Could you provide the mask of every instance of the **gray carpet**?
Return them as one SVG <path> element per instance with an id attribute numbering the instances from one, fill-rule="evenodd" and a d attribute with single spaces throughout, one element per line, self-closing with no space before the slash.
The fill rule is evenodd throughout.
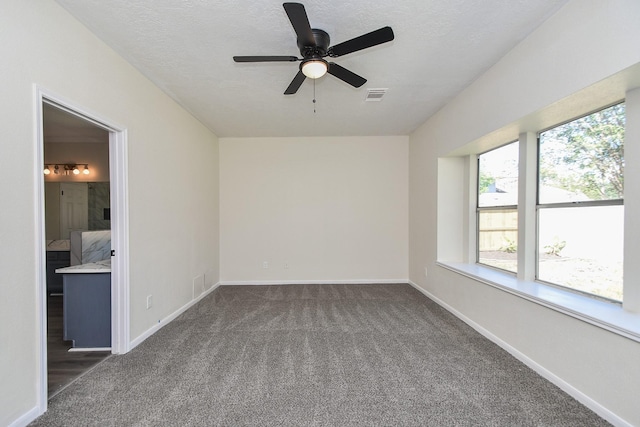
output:
<path id="1" fill-rule="evenodd" d="M 33 426 L 236 426 L 341 426 L 364 425 L 479 426 L 603 426 L 606 422 L 410 286 L 400 285 L 310 285 L 221 287 L 128 354 L 111 357 L 52 399 L 47 413 L 34 422 Z"/>

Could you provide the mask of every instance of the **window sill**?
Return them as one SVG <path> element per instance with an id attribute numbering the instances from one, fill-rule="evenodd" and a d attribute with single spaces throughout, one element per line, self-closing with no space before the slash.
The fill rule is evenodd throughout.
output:
<path id="1" fill-rule="evenodd" d="M 640 343 L 640 313 L 634 313 L 624 310 L 621 305 L 600 300 L 536 282 L 518 280 L 515 276 L 486 267 L 474 264 L 443 262 L 436 262 L 439 266 L 467 277 L 573 317 L 615 333 Z"/>

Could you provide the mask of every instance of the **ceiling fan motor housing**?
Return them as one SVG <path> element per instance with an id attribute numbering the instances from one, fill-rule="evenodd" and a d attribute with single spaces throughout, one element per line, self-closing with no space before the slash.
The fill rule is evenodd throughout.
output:
<path id="1" fill-rule="evenodd" d="M 285 91 L 285 95 L 295 94 L 306 78 L 317 79 L 328 73 L 350 85 L 356 88 L 360 87 L 368 80 L 333 62 L 328 62 L 323 58 L 328 57 L 334 58 L 382 44 L 394 40 L 393 30 L 387 26 L 351 39 L 334 46 L 330 47 L 330 36 L 324 30 L 311 28 L 304 5 L 300 3 L 284 2 L 283 6 L 297 36 L 297 44 L 302 58 L 281 55 L 277 56 L 233 56 L 234 62 L 292 62 L 301 61 L 299 71 Z"/>
<path id="2" fill-rule="evenodd" d="M 306 59 L 313 58 L 321 58 L 327 55 L 327 51 L 330 44 L 330 37 L 328 33 L 323 30 L 319 29 L 311 29 L 315 42 L 315 46 L 305 46 L 298 38 L 297 43 L 302 57 Z"/>

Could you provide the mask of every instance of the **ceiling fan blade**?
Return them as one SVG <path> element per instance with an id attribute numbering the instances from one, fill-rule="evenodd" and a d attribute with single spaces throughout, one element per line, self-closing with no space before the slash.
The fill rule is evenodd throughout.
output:
<path id="1" fill-rule="evenodd" d="M 357 88 L 361 87 L 367 80 L 360 76 L 339 65 L 335 63 L 329 62 L 328 73 Z"/>
<path id="2" fill-rule="evenodd" d="M 283 94 L 288 95 L 295 94 L 304 81 L 306 77 L 302 72 L 303 71 L 299 71 Z"/>
<path id="3" fill-rule="evenodd" d="M 394 40 L 394 34 L 391 28 L 387 26 L 366 34 L 338 44 L 330 48 L 328 52 L 329 56 L 333 57 L 337 57 L 371 47 Z"/>
<path id="4" fill-rule="evenodd" d="M 236 62 L 293 62 L 298 61 L 298 58 L 294 56 L 234 56 L 233 59 Z"/>
<path id="5" fill-rule="evenodd" d="M 316 46 L 315 38 L 314 38 L 304 6 L 299 3 L 284 3 L 283 6 L 288 16 L 297 35 L 298 44 L 304 46 Z"/>

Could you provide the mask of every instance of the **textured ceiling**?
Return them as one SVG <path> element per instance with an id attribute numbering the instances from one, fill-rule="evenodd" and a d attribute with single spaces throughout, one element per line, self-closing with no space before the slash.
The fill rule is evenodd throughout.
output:
<path id="1" fill-rule="evenodd" d="M 233 55 L 299 55 L 295 34 L 280 1 L 237 0 L 232 2 L 201 0 L 56 0 L 62 6 L 220 137 L 243 136 L 331 136 L 408 135 L 467 86 L 564 4 L 567 0 L 402 0 L 373 2 L 369 0 L 309 0 L 304 2 L 311 26 L 328 31 L 333 45 L 388 25 L 394 29 L 395 41 L 334 59 L 336 63 L 368 79 L 363 87 L 356 89 L 330 75 L 318 79 L 315 84 L 316 110 L 314 114 L 314 82 L 307 78 L 296 95 L 282 95 L 297 72 L 298 63 L 234 63 Z M 381 102 L 364 102 L 368 88 L 389 88 Z"/>

